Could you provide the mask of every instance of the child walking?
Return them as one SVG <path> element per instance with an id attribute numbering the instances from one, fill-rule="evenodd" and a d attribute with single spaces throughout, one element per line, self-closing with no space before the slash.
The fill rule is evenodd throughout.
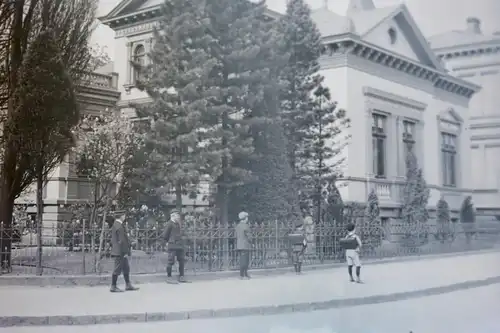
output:
<path id="1" fill-rule="evenodd" d="M 302 225 L 297 227 L 289 236 L 289 240 L 291 244 L 292 255 L 292 259 L 296 275 L 301 273 L 302 263 L 305 251 L 307 247 L 307 241 L 305 235 L 305 231 Z"/>
<path id="2" fill-rule="evenodd" d="M 347 227 L 348 234 L 345 239 L 346 258 L 350 280 L 352 282 L 362 283 L 360 276 L 361 272 L 360 250 L 362 245 L 360 237 L 356 234 L 355 225 L 350 223 Z M 354 279 L 353 274 L 353 266 L 357 267 L 356 268 L 356 280 Z"/>

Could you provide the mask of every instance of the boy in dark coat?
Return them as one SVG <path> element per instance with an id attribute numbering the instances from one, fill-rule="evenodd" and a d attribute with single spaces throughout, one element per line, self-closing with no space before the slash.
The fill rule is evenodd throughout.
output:
<path id="1" fill-rule="evenodd" d="M 166 242 L 168 255 L 167 270 L 167 282 L 174 284 L 178 282 L 184 283 L 188 282 L 185 278 L 184 274 L 185 262 L 185 246 L 181 223 L 181 216 L 179 211 L 174 209 L 170 214 L 170 220 L 167 224 L 162 236 L 163 240 Z M 176 261 L 176 258 L 179 266 L 179 276 L 177 281 L 172 279 L 172 268 Z"/>
<path id="2" fill-rule="evenodd" d="M 121 292 L 122 290 L 117 287 L 117 280 L 120 274 L 123 274 L 126 285 L 125 291 L 139 290 L 130 283 L 130 267 L 128 258 L 131 256 L 131 246 L 124 223 L 125 221 L 125 212 L 117 212 L 118 217 L 115 220 L 111 228 L 111 255 L 114 259 L 114 269 L 112 275 L 112 282 L 110 292 Z"/>

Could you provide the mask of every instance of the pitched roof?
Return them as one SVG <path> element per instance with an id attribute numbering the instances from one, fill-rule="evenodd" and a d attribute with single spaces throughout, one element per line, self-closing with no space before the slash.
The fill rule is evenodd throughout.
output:
<path id="1" fill-rule="evenodd" d="M 452 47 L 457 47 L 476 44 L 480 44 L 494 42 L 500 42 L 500 35 L 488 34 L 480 34 L 469 31 L 463 30 L 454 30 L 432 36 L 428 38 L 429 43 L 432 49 L 440 49 Z"/>
<path id="2" fill-rule="evenodd" d="M 333 12 L 325 8 L 317 9 L 311 12 L 311 18 L 315 23 L 322 37 L 332 36 L 346 33 L 350 32 L 354 32 L 355 28 L 353 23 L 351 19 Z"/>
<path id="3" fill-rule="evenodd" d="M 371 30 L 380 23 L 397 12 L 401 8 L 400 4 L 395 6 L 383 7 L 370 10 L 354 11 L 349 16 L 353 21 L 356 31 L 361 37 Z"/>

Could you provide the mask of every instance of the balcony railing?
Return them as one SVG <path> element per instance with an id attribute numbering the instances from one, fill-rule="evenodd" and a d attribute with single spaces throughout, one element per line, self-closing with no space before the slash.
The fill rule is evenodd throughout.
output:
<path id="1" fill-rule="evenodd" d="M 80 85 L 85 86 L 97 88 L 117 89 L 117 75 L 112 74 L 110 75 L 98 73 L 94 73 L 90 73 L 83 76 L 82 81 Z"/>
<path id="2" fill-rule="evenodd" d="M 370 179 L 367 183 L 368 193 L 374 190 L 378 197 L 380 201 L 385 201 L 383 202 L 391 201 L 389 202 L 399 203 L 401 200 L 402 191 L 404 186 L 404 182 L 399 180 L 394 180 L 378 179 Z"/>

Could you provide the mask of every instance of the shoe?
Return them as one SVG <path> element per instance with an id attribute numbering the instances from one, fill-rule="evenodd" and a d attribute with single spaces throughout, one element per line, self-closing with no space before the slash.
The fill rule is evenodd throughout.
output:
<path id="1" fill-rule="evenodd" d="M 178 281 L 172 278 L 173 277 L 168 277 L 167 279 L 167 283 L 170 284 L 178 284 Z"/>
<path id="2" fill-rule="evenodd" d="M 350 282 L 355 282 L 355 279 L 352 277 L 350 277 Z"/>
<path id="3" fill-rule="evenodd" d="M 139 290 L 139 288 L 134 286 L 131 284 L 127 284 L 126 289 L 125 287 L 125 291 L 134 291 Z"/>
<path id="4" fill-rule="evenodd" d="M 178 279 L 178 282 L 181 283 L 190 283 L 190 281 L 186 280 L 184 276 L 180 276 Z"/>
<path id="5" fill-rule="evenodd" d="M 361 284 L 363 284 L 362 280 L 359 278 L 357 278 L 356 281 L 356 283 Z"/>
<path id="6" fill-rule="evenodd" d="M 110 291 L 110 292 L 114 293 L 119 292 L 124 292 L 116 286 L 111 286 Z"/>

